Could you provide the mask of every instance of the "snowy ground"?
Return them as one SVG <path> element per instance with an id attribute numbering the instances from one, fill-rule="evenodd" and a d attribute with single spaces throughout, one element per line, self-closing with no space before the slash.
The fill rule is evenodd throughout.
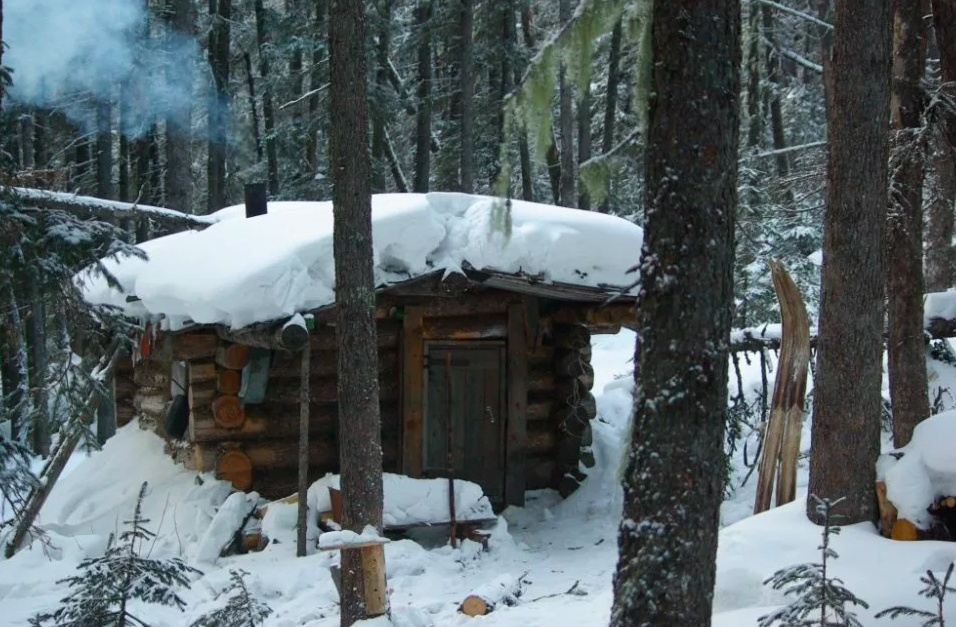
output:
<path id="1" fill-rule="evenodd" d="M 385 545 L 394 624 L 400 627 L 453 626 L 480 620 L 482 625 L 562 626 L 607 625 L 611 601 L 611 579 L 617 560 L 616 531 L 621 507 L 618 474 L 630 407 L 633 334 L 596 337 L 593 357 L 599 413 L 594 429 L 596 467 L 582 489 L 564 502 L 549 490 L 531 493 L 526 509 L 505 511 L 493 536 L 489 553 L 469 541 L 459 548 L 402 540 Z M 0 563 L 0 626 L 22 626 L 37 612 L 52 609 L 65 592 L 55 581 L 72 574 L 79 560 L 102 551 L 109 537 L 129 514 L 142 480 L 151 483 L 144 512 L 159 535 L 150 550 L 152 557 L 181 556 L 205 572 L 183 596 L 189 604 L 185 615 L 168 608 L 142 608 L 155 627 L 185 625 L 223 601 L 215 598 L 228 581 L 229 569 L 245 568 L 253 593 L 274 608 L 267 627 L 330 627 L 338 625 L 336 594 L 328 568 L 338 558 L 326 552 L 295 559 L 292 530 L 277 524 L 280 542 L 259 553 L 202 562 L 203 536 L 229 488 L 210 479 L 198 487 L 195 475 L 175 466 L 163 452 L 161 440 L 132 425 L 119 431 L 102 452 L 74 464 L 70 473 L 59 482 L 43 512 L 42 521 L 56 548 L 47 553 L 37 546 Z M 803 501 L 752 517 L 753 477 L 744 488 L 736 490 L 723 506 L 714 623 L 722 627 L 756 626 L 756 619 L 786 601 L 761 583 L 780 567 L 818 559 L 819 529 L 805 521 Z M 927 569 L 942 571 L 956 558 L 956 544 L 930 542 L 899 543 L 881 539 L 869 525 L 854 525 L 833 540 L 840 557 L 834 564 L 835 571 L 871 608 L 859 612 L 864 626 L 890 624 L 889 619 L 873 620 L 873 613 L 899 603 L 928 608 L 929 602 L 918 597 L 919 575 Z M 457 605 L 471 590 L 504 574 L 525 578 L 521 603 L 473 620 L 457 613 Z M 933 384 L 956 390 L 956 369 L 934 364 Z M 747 388 L 760 384 L 756 363 L 742 368 Z M 734 486 L 747 474 L 738 452 Z M 806 486 L 806 463 L 802 459 L 799 485 Z M 804 450 L 809 445 L 809 430 L 804 431 Z"/>

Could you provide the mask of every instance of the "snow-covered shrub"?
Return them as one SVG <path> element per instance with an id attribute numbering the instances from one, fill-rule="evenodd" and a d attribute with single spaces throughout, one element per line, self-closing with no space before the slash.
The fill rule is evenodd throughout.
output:
<path id="1" fill-rule="evenodd" d="M 831 536 L 839 534 L 840 528 L 832 524 L 831 515 L 832 506 L 839 503 L 811 496 L 817 503 L 817 510 L 823 518 L 822 544 L 818 547 L 821 552 L 821 562 L 796 565 L 781 569 L 763 583 L 771 585 L 774 590 L 783 590 L 784 594 L 797 597 L 793 602 L 759 619 L 759 627 L 771 627 L 776 624 L 782 627 L 863 627 L 856 616 L 847 606 L 856 605 L 867 609 L 869 605 L 845 587 L 840 579 L 831 576 L 828 572 L 829 560 L 838 558 L 838 554 L 830 547 Z"/>
<path id="2" fill-rule="evenodd" d="M 232 593 L 223 607 L 208 612 L 192 623 L 190 627 L 258 627 L 262 625 L 264 620 L 272 613 L 272 609 L 266 604 L 259 601 L 251 595 L 245 583 L 244 578 L 248 573 L 243 570 L 230 570 L 230 583 L 222 594 Z"/>
<path id="3" fill-rule="evenodd" d="M 172 606 L 184 610 L 186 603 L 176 592 L 177 587 L 190 586 L 190 575 L 200 573 L 178 558 L 159 560 L 142 555 L 143 545 L 156 535 L 144 526 L 150 521 L 142 517 L 142 502 L 147 492 L 147 483 L 143 482 L 138 496 L 132 519 L 124 522 L 128 528 L 120 534 L 118 543 L 111 537 L 105 553 L 99 557 L 84 559 L 78 566 L 79 574 L 59 581 L 67 584 L 71 591 L 61 602 L 61 607 L 54 612 L 35 616 L 30 623 L 35 627 L 54 625 L 58 627 L 108 627 L 149 626 L 146 622 L 132 613 L 129 606 L 131 601 Z"/>

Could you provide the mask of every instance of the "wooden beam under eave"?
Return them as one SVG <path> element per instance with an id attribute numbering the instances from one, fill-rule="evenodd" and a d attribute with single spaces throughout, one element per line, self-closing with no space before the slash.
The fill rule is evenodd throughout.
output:
<path id="1" fill-rule="evenodd" d="M 635 306 L 631 303 L 614 303 L 609 305 L 589 305 L 571 304 L 560 306 L 547 316 L 553 323 L 572 324 L 579 324 L 591 327 L 610 327 L 635 326 L 638 321 L 638 315 Z"/>

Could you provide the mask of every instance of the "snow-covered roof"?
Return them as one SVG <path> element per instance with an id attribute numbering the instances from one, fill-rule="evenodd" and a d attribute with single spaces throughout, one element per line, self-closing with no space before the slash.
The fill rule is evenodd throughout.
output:
<path id="1" fill-rule="evenodd" d="M 201 231 L 184 231 L 140 244 L 149 260 L 130 258 L 103 262 L 122 285 L 122 291 L 110 287 L 104 278 L 84 273 L 79 278 L 86 299 L 91 303 L 115 305 L 132 317 L 164 319 L 164 326 L 175 329 L 187 324 L 222 324 L 237 327 L 278 319 L 334 303 L 333 226 L 332 202 L 269 202 L 267 215 L 246 219 L 241 204 L 212 214 L 214 224 Z M 634 277 L 626 272 L 640 257 L 643 229 L 621 218 L 603 214 L 512 200 L 510 238 L 502 231 L 502 199 L 453 193 L 373 195 L 373 243 L 377 286 L 397 283 L 438 271 L 457 273 L 464 267 L 543 276 L 543 280 L 592 287 L 630 284 Z"/>

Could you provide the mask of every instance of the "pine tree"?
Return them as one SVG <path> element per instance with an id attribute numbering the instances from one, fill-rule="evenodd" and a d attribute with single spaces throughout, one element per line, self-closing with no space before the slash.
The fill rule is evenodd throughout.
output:
<path id="1" fill-rule="evenodd" d="M 132 601 L 169 606 L 184 610 L 186 603 L 176 592 L 177 587 L 189 586 L 191 575 L 201 573 L 178 558 L 160 560 L 141 555 L 144 545 L 156 535 L 145 527 L 150 521 L 142 516 L 142 504 L 147 492 L 147 482 L 140 489 L 132 518 L 124 523 L 129 527 L 120 534 L 118 544 L 111 538 L 103 556 L 84 559 L 78 566 L 79 574 L 59 581 L 68 585 L 72 592 L 61 601 L 62 606 L 53 613 L 38 615 L 30 623 L 35 626 L 54 625 L 58 627 L 111 627 L 148 626 L 144 620 L 133 614 L 129 606 Z"/>
<path id="2" fill-rule="evenodd" d="M 944 606 L 946 595 L 951 592 L 956 592 L 956 588 L 952 588 L 948 585 L 954 570 L 954 564 L 951 562 L 942 580 L 938 579 L 931 570 L 927 570 L 925 575 L 920 577 L 920 581 L 926 586 L 918 593 L 922 596 L 936 601 L 936 607 L 934 612 L 903 606 L 895 606 L 878 612 L 874 617 L 879 618 L 886 616 L 895 619 L 901 616 L 914 616 L 927 619 L 921 623 L 921 627 L 945 627 Z"/>
<path id="3" fill-rule="evenodd" d="M 845 587 L 840 579 L 832 576 L 828 571 L 830 561 L 840 556 L 831 547 L 831 536 L 840 534 L 840 527 L 833 525 L 832 508 L 839 503 L 811 496 L 816 503 L 817 513 L 823 524 L 820 562 L 795 565 L 780 570 L 764 582 L 776 590 L 783 590 L 784 594 L 797 597 L 791 604 L 759 618 L 759 627 L 771 627 L 775 625 L 782 627 L 862 627 L 855 614 L 847 608 L 852 605 L 868 608 L 868 604 Z"/>
<path id="4" fill-rule="evenodd" d="M 272 613 L 272 609 L 266 604 L 259 601 L 253 597 L 245 583 L 244 577 L 249 574 L 244 570 L 230 570 L 230 583 L 222 594 L 232 593 L 224 606 L 205 614 L 192 623 L 190 627 L 260 627 L 266 618 Z"/>

